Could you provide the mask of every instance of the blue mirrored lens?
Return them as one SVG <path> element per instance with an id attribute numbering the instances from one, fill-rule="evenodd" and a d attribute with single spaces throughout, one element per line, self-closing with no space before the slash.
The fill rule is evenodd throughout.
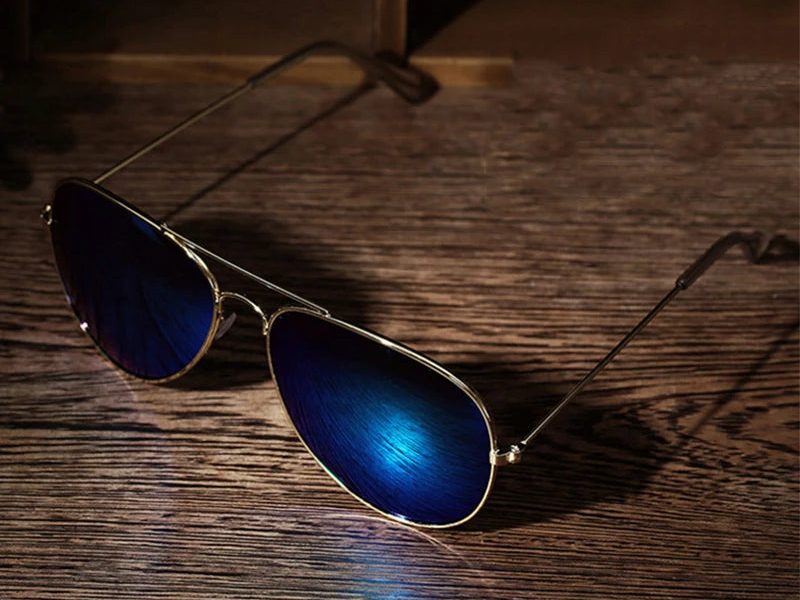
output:
<path id="1" fill-rule="evenodd" d="M 482 503 L 494 477 L 489 455 L 494 446 L 489 426 L 476 402 L 464 390 L 431 367 L 336 322 L 293 309 L 279 314 L 271 323 L 268 346 L 274 377 L 288 412 L 301 438 L 320 462 L 348 490 L 382 512 L 420 524 L 437 525 L 455 524 L 471 516 Z"/>
<path id="2" fill-rule="evenodd" d="M 52 205 L 51 235 L 57 264 L 67 296 L 83 328 L 113 362 L 136 376 L 148 379 L 163 379 L 178 373 L 190 364 L 202 349 L 212 327 L 216 308 L 214 292 L 203 272 L 178 244 L 169 239 L 146 221 L 87 184 L 69 180 L 58 187 Z"/>

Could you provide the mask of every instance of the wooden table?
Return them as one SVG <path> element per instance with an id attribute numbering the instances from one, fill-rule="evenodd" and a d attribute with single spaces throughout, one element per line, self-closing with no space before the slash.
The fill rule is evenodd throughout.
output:
<path id="1" fill-rule="evenodd" d="M 798 597 L 798 267 L 793 261 L 753 266 L 733 251 L 663 313 L 546 431 L 518 466 L 501 468 L 492 497 L 476 519 L 456 529 L 419 531 L 388 522 L 366 509 L 328 479 L 294 437 L 269 378 L 257 317 L 242 310 L 234 327 L 193 371 L 173 384 L 152 387 L 112 370 L 79 332 L 63 298 L 39 210 L 59 177 L 92 176 L 223 91 L 218 85 L 88 85 L 51 81 L 38 86 L 19 85 L 7 104 L 5 149 L 18 165 L 3 167 L 2 213 L 2 383 L 0 405 L 0 598 L 632 598 L 763 599 Z M 539 61 L 518 64 L 515 84 L 506 89 L 445 89 L 423 106 L 408 107 L 384 88 L 356 93 L 336 88 L 272 87 L 246 97 L 107 182 L 110 188 L 214 251 L 325 305 L 340 316 L 413 346 L 453 369 L 480 390 L 497 419 L 502 444 L 516 441 L 671 287 L 675 277 L 720 235 L 735 229 L 798 234 L 798 74 L 792 65 L 710 64 L 684 59 L 653 59 L 621 71 L 571 69 Z M 218 269 L 224 288 L 248 292 L 269 312 L 284 302 Z"/>

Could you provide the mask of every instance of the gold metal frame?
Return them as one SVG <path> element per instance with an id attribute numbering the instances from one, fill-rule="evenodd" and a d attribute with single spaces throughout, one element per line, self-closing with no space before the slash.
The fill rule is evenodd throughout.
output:
<path id="1" fill-rule="evenodd" d="M 494 483 L 496 472 L 496 462 L 490 458 L 498 452 L 496 433 L 492 418 L 483 400 L 475 389 L 438 363 L 408 347 L 374 332 L 328 315 L 323 315 L 307 309 L 290 306 L 285 306 L 274 312 L 269 319 L 266 338 L 266 349 L 271 375 L 287 419 L 305 448 L 329 476 L 351 495 L 365 505 L 392 520 L 421 527 L 437 529 L 453 527 L 468 521 L 482 508 L 488 498 Z M 416 361 L 435 372 L 460 389 L 475 403 L 484 419 L 489 434 L 491 449 L 488 457 L 491 467 L 487 487 L 480 502 L 469 515 L 458 521 L 445 524 L 428 524 L 400 518 L 384 511 L 355 494 L 317 457 L 300 434 L 290 416 L 273 368 L 272 357 L 269 348 L 269 334 L 273 322 L 281 315 L 288 312 L 296 312 L 310 314 L 327 322 L 334 324 L 384 346 Z"/>
<path id="2" fill-rule="evenodd" d="M 157 383 L 172 380 L 184 374 L 196 364 L 208 350 L 216 335 L 223 317 L 222 304 L 227 299 L 237 300 L 250 306 L 262 318 L 262 332 L 266 336 L 268 360 L 271 372 L 273 368 L 268 348 L 270 326 L 276 317 L 288 311 L 307 312 L 395 350 L 419 362 L 444 377 L 465 392 L 478 407 L 486 422 L 492 445 L 489 460 L 491 467 L 490 479 L 481 502 L 469 516 L 457 522 L 441 525 L 415 523 L 384 512 L 349 491 L 310 450 L 302 438 L 302 443 L 328 474 L 352 495 L 386 517 L 396 521 L 434 528 L 451 527 L 465 522 L 474 516 L 484 504 L 492 488 L 497 467 L 519 462 L 526 447 L 584 387 L 595 378 L 632 339 L 680 292 L 685 290 L 731 247 L 742 244 L 749 261 L 758 262 L 774 249 L 786 249 L 796 255 L 798 243 L 781 236 L 768 239 L 756 232 L 749 234 L 734 232 L 720 238 L 676 280 L 675 285 L 649 313 L 523 438 L 503 451 L 499 450 L 491 417 L 479 395 L 471 387 L 433 360 L 383 336 L 332 317 L 327 309 L 240 267 L 179 234 L 164 223 L 158 223 L 147 215 L 99 185 L 103 181 L 191 125 L 310 55 L 323 50 L 343 53 L 364 69 L 368 76 L 383 82 L 404 99 L 412 103 L 422 102 L 436 91 L 436 83 L 427 76 L 411 68 L 365 55 L 335 42 L 318 42 L 294 52 L 249 78 L 246 83 L 225 95 L 150 142 L 91 181 L 75 178 L 64 180 L 88 187 L 148 223 L 167 239 L 178 245 L 205 275 L 215 299 L 214 317 L 202 349 L 183 370 L 167 378 L 146 381 Z M 285 307 L 277 311 L 268 319 L 260 307 L 241 293 L 221 291 L 213 274 L 202 259 L 201 255 L 220 264 L 301 305 Z M 52 206 L 47 204 L 40 215 L 48 226 L 52 223 Z M 89 336 L 97 349 L 118 369 L 125 371 Z M 284 411 L 288 415 L 284 399 L 278 388 Z"/>

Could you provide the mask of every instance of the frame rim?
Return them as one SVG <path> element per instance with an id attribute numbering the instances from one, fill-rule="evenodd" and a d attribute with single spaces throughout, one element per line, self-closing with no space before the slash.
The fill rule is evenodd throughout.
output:
<path id="1" fill-rule="evenodd" d="M 53 189 L 52 198 L 46 205 L 51 208 L 56 191 L 66 184 L 74 184 L 87 188 L 146 222 L 160 235 L 183 251 L 184 255 L 194 263 L 205 278 L 213 295 L 213 316 L 204 342 L 190 362 L 177 372 L 163 378 L 146 378 L 129 371 L 110 356 L 99 344 L 90 333 L 79 326 L 84 335 L 91 341 L 97 351 L 116 369 L 137 380 L 155 384 L 170 382 L 184 375 L 196 365 L 207 353 L 215 338 L 221 321 L 221 305 L 223 296 L 217 281 L 212 272 L 201 258 L 177 238 L 167 229 L 145 213 L 104 187 L 89 180 L 79 177 L 70 177 L 59 180 Z M 73 304 L 70 302 L 61 272 L 55 259 L 55 245 L 53 241 L 51 223 L 47 222 L 50 238 L 51 253 L 67 304 L 80 325 L 80 319 Z"/>
<path id="2" fill-rule="evenodd" d="M 496 478 L 497 466 L 491 457 L 499 451 L 495 427 L 490 413 L 483 400 L 475 389 L 440 364 L 424 355 L 398 342 L 365 328 L 344 321 L 330 315 L 322 315 L 304 307 L 286 305 L 273 312 L 269 317 L 265 346 L 271 377 L 285 416 L 298 439 L 320 467 L 342 488 L 358 501 L 388 519 L 402 524 L 433 529 L 444 529 L 458 526 L 472 519 L 482 509 L 491 493 Z M 400 353 L 429 368 L 457 387 L 470 398 L 480 411 L 486 425 L 491 447 L 486 459 L 490 465 L 490 471 L 485 491 L 480 501 L 468 515 L 457 521 L 441 524 L 424 523 L 396 516 L 377 507 L 355 494 L 334 474 L 328 468 L 309 447 L 299 432 L 289 413 L 274 371 L 270 349 L 270 337 L 273 322 L 280 316 L 289 312 L 303 313 L 336 325 Z"/>

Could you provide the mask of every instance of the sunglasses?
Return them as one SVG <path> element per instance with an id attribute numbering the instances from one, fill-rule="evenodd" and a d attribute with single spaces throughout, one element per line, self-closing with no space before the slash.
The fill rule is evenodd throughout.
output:
<path id="1" fill-rule="evenodd" d="M 424 74 L 377 57 L 367 56 L 334 42 L 322 42 L 299 50 L 251 77 L 247 82 L 146 145 L 93 180 L 71 178 L 60 182 L 41 214 L 50 231 L 55 260 L 68 301 L 81 327 L 108 360 L 133 377 L 154 382 L 172 381 L 192 368 L 229 325 L 223 309 L 231 301 L 246 304 L 261 317 L 270 371 L 286 413 L 303 444 L 328 474 L 360 501 L 389 518 L 421 526 L 450 527 L 470 520 L 486 502 L 498 467 L 518 462 L 534 438 L 679 292 L 686 289 L 730 247 L 741 244 L 753 263 L 786 239 L 782 237 L 765 242 L 760 234 L 729 233 L 718 241 L 677 279 L 674 287 L 522 440 L 500 448 L 490 415 L 477 392 L 444 367 L 400 343 L 332 316 L 325 308 L 252 273 L 201 246 L 154 219 L 99 184 L 190 125 L 306 57 L 322 50 L 343 53 L 364 69 L 369 78 L 383 82 L 408 102 L 419 103 L 436 91 L 436 83 Z M 243 293 L 221 290 L 206 261 L 233 271 L 292 301 L 269 316 Z"/>

